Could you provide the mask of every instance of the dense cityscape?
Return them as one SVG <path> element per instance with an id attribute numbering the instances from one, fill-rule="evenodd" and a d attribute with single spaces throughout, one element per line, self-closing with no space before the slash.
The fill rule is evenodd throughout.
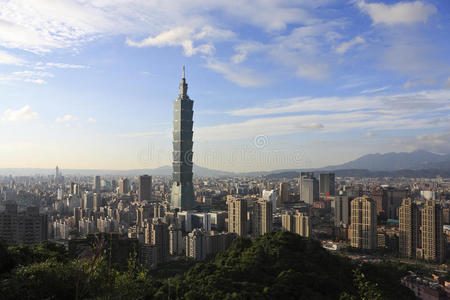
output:
<path id="1" fill-rule="evenodd" d="M 230 299 L 450 300 L 450 38 L 450 1 L 431 0 L 310 0 L 170 1 L 148 0 L 93 1 L 75 0 L 0 0 L 0 300 L 31 299 L 181 299 L 185 300 Z"/>
<path id="2" fill-rule="evenodd" d="M 145 268 L 155 270 L 170 262 L 186 257 L 195 261 L 205 261 L 228 249 L 237 237 L 256 238 L 274 231 L 287 231 L 305 238 L 319 240 L 325 249 L 361 262 L 394 261 L 426 265 L 433 273 L 434 279 L 420 278 L 414 274 L 403 277 L 401 282 L 419 295 L 427 295 L 428 299 L 441 299 L 450 295 L 449 282 L 445 280 L 450 239 L 450 180 L 442 178 L 370 178 L 338 177 L 332 172 L 301 172 L 299 178 L 283 178 L 283 173 L 274 176 L 240 177 L 193 177 L 193 101 L 188 97 L 184 66 L 179 95 L 174 103 L 173 156 L 173 177 L 157 177 L 145 174 L 131 177 L 105 176 L 64 176 L 64 172 L 57 165 L 53 176 L 10 176 L 1 178 L 0 237 L 9 245 L 23 244 L 32 245 L 48 240 L 63 245 L 73 259 L 87 257 L 98 246 L 112 263 L 124 267 L 130 255 L 136 252 L 138 261 Z"/>

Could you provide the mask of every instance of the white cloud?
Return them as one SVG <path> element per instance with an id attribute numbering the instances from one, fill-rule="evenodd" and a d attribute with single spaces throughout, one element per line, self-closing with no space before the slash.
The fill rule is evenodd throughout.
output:
<path id="1" fill-rule="evenodd" d="M 281 99 L 273 100 L 268 104 L 264 104 L 254 107 L 233 110 L 228 112 L 230 115 L 237 116 L 248 116 L 246 117 L 269 115 L 295 113 L 303 113 L 326 112 L 330 113 L 356 111 L 360 111 L 369 112 L 374 115 L 387 115 L 401 117 L 408 117 L 430 113 L 443 112 L 450 109 L 450 90 L 430 90 L 410 93 L 387 95 L 360 96 L 354 97 L 327 97 L 317 98 L 299 97 L 287 99 Z"/>
<path id="2" fill-rule="evenodd" d="M 263 86 L 269 84 L 268 79 L 263 77 L 260 75 L 249 69 L 230 64 L 225 63 L 211 60 L 206 65 L 206 67 L 216 72 L 220 73 L 224 75 L 226 79 L 240 86 L 245 87 L 252 87 Z"/>
<path id="3" fill-rule="evenodd" d="M 17 57 L 7 53 L 3 51 L 0 51 L 0 66 L 1 64 L 16 65 L 20 65 L 24 63 L 25 62 L 21 59 Z"/>
<path id="4" fill-rule="evenodd" d="M 409 80 L 402 85 L 402 86 L 404 89 L 408 89 L 410 88 L 424 85 L 429 86 L 437 86 L 438 84 L 438 83 L 435 79 L 431 78 L 427 79 L 415 80 Z"/>
<path id="5" fill-rule="evenodd" d="M 335 51 L 339 54 L 343 54 L 348 51 L 351 47 L 356 46 L 354 45 L 365 43 L 365 39 L 359 36 L 358 36 L 349 41 L 341 43 L 336 49 Z"/>
<path id="6" fill-rule="evenodd" d="M 114 35 L 147 35 L 156 36 L 161 33 L 177 27 L 203 28 L 193 36 L 194 39 L 229 38 L 231 33 L 226 30 L 215 29 L 216 25 L 228 22 L 249 24 L 268 31 L 277 31 L 285 29 L 288 24 L 308 24 L 316 20 L 303 8 L 304 4 L 293 1 L 272 1 L 262 0 L 231 2 L 227 0 L 210 1 L 206 5 L 204 0 L 180 1 L 136 0 L 105 0 L 87 1 L 67 0 L 63 1 L 43 0 L 33 2 L 22 0 L 12 0 L 1 4 L 0 15 L 0 45 L 7 47 L 24 49 L 36 52 L 46 52 L 56 48 L 76 47 L 83 43 L 103 36 Z M 218 13 L 224 21 L 216 21 Z"/>
<path id="7" fill-rule="evenodd" d="M 68 114 L 67 114 L 62 117 L 57 117 L 56 120 L 57 123 L 65 123 L 70 122 L 76 120 L 76 117 L 75 119 L 72 115 Z"/>
<path id="8" fill-rule="evenodd" d="M 316 80 L 328 77 L 330 66 L 334 61 L 330 59 L 329 51 L 330 45 L 334 45 L 337 40 L 341 39 L 341 35 L 338 33 L 338 29 L 345 25 L 345 22 L 341 20 L 330 20 L 332 21 L 320 22 L 300 27 L 294 28 L 289 34 L 276 37 L 266 46 L 269 57 L 274 61 L 292 70 L 299 78 Z"/>
<path id="9" fill-rule="evenodd" d="M 330 113 L 325 115 L 315 113 L 307 115 L 300 115 L 257 118 L 237 123 L 225 124 L 196 128 L 196 136 L 200 141 L 227 140 L 234 140 L 253 137 L 262 134 L 266 136 L 274 136 L 290 134 L 320 129 L 322 133 L 341 132 L 351 130 L 399 130 L 430 129 L 444 126 L 448 121 L 443 120 L 437 124 L 426 118 L 416 119 L 412 117 L 401 117 L 394 115 L 361 111 L 354 112 Z"/>
<path id="10" fill-rule="evenodd" d="M 305 63 L 302 63 L 297 67 L 296 74 L 300 78 L 317 80 L 326 78 L 328 76 L 328 72 L 329 66 L 325 63 L 309 63 L 303 62 Z"/>
<path id="11" fill-rule="evenodd" d="M 235 35 L 232 31 L 220 29 L 207 25 L 198 30 L 188 27 L 177 27 L 163 32 L 153 37 L 151 36 L 139 42 L 134 41 L 128 38 L 126 42 L 128 46 L 137 47 L 153 47 L 180 46 L 183 48 L 185 56 L 191 56 L 200 53 L 210 55 L 216 50 L 212 42 L 215 41 L 232 39 Z M 205 42 L 197 46 L 194 45 L 195 41 L 203 41 Z"/>
<path id="12" fill-rule="evenodd" d="M 450 154 L 450 130 L 446 130 L 441 132 L 433 133 L 422 134 L 414 137 L 398 138 L 394 140 L 394 143 L 400 146 L 409 150 L 420 150 L 424 149 L 428 151 L 439 153 Z"/>
<path id="13" fill-rule="evenodd" d="M 89 66 L 81 65 L 72 64 L 60 63 L 54 63 L 50 62 L 45 64 L 46 66 L 51 67 L 62 69 L 85 69 L 89 68 Z"/>
<path id="14" fill-rule="evenodd" d="M 305 129 L 306 128 L 311 129 L 320 129 L 324 128 L 324 125 L 320 123 L 316 122 L 313 122 L 313 123 L 306 125 Z"/>
<path id="15" fill-rule="evenodd" d="M 403 24 L 412 24 L 420 22 L 426 22 L 430 16 L 436 13 L 437 9 L 431 4 L 419 1 L 411 2 L 400 2 L 390 5 L 382 3 L 367 3 L 364 1 L 359 1 L 358 4 L 359 9 L 371 17 L 373 24 L 384 24 L 388 25 Z"/>
<path id="16" fill-rule="evenodd" d="M 25 106 L 19 109 L 15 110 L 11 109 L 7 109 L 3 114 L 2 121 L 7 122 L 14 122 L 32 120 L 37 119 L 39 116 L 37 112 L 32 111 L 30 106 L 29 105 L 25 105 Z"/>
<path id="17" fill-rule="evenodd" d="M 89 123 L 96 123 L 96 119 L 92 117 L 89 117 L 87 121 Z"/>
<path id="18" fill-rule="evenodd" d="M 232 56 L 231 61 L 236 64 L 239 64 L 246 60 L 247 57 L 249 53 L 260 51 L 264 48 L 264 45 L 261 43 L 253 41 L 249 42 L 242 43 L 234 47 L 234 49 L 236 52 L 236 54 Z"/>
<path id="19" fill-rule="evenodd" d="M 382 130 L 406 130 L 443 128 L 448 126 L 450 120 L 448 116 L 450 112 L 450 91 L 443 90 L 420 91 L 422 92 L 390 95 L 375 95 L 371 96 L 310 98 L 300 97 L 288 99 L 274 100 L 260 106 L 229 111 L 228 114 L 248 119 L 242 122 L 198 128 L 196 135 L 201 140 L 222 140 L 248 138 L 259 134 L 263 134 L 268 136 L 289 134 L 319 129 L 321 133 L 334 132 L 340 132 L 352 130 L 365 130 L 364 137 L 375 137 L 374 132 Z"/>
<path id="20" fill-rule="evenodd" d="M 25 82 L 39 84 L 45 84 L 47 83 L 45 79 L 53 77 L 53 74 L 48 72 L 39 71 L 31 70 L 26 70 L 22 71 L 17 71 L 9 73 L 4 74 L 0 74 L 0 82 L 8 83 L 13 82 Z"/>
<path id="21" fill-rule="evenodd" d="M 362 94 L 377 93 L 378 92 L 386 90 L 390 88 L 390 86 L 385 86 L 383 87 L 371 89 L 368 89 L 361 91 L 361 95 Z"/>

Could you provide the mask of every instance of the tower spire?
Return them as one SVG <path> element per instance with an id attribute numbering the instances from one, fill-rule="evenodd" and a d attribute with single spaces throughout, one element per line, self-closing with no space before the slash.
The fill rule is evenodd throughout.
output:
<path id="1" fill-rule="evenodd" d="M 180 85 L 180 94 L 181 98 L 183 98 L 187 96 L 187 91 L 188 87 L 186 83 L 185 76 L 185 67 L 183 64 L 182 73 L 182 79 Z"/>

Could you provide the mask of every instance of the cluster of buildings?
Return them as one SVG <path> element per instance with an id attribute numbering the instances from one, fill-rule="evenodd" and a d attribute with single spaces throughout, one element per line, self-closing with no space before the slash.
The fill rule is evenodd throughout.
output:
<path id="1" fill-rule="evenodd" d="M 435 180 L 384 179 L 336 177 L 334 173 L 301 172 L 297 178 L 234 177 L 194 178 L 192 170 L 193 102 L 187 94 L 188 87 L 183 74 L 178 98 L 174 102 L 173 159 L 173 178 L 144 175 L 127 177 L 110 175 L 94 176 L 63 176 L 57 166 L 54 176 L 6 177 L 0 179 L 1 205 L 4 209 L 0 213 L 0 236 L 9 244 L 35 244 L 47 239 L 66 244 L 73 257 L 88 255 L 94 242 L 105 248 L 112 261 L 123 263 L 133 250 L 137 253 L 142 264 L 152 268 L 183 256 L 202 261 L 228 248 L 236 237 L 257 237 L 274 230 L 290 231 L 304 237 L 317 238 L 329 237 L 346 242 L 348 246 L 365 250 L 374 250 L 378 248 L 390 248 L 405 256 L 440 262 L 445 261 L 447 237 L 443 233 L 443 224 L 450 224 L 449 183 L 441 179 Z"/>

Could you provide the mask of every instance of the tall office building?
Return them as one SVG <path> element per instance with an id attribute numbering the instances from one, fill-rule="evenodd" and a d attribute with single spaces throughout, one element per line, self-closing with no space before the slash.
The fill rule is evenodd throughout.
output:
<path id="1" fill-rule="evenodd" d="M 251 214 L 252 226 L 252 236 L 255 237 L 261 236 L 273 230 L 273 213 L 272 202 L 261 199 L 253 203 L 252 216 Z"/>
<path id="2" fill-rule="evenodd" d="M 187 94 L 188 86 L 185 79 L 184 68 L 183 66 L 183 74 L 179 89 L 180 93 L 174 104 L 173 137 L 173 182 L 171 194 L 171 209 L 179 208 L 181 210 L 189 210 L 195 207 L 195 201 L 192 180 L 193 174 L 192 170 L 193 162 L 193 154 L 192 150 L 193 144 L 193 102 Z"/>
<path id="3" fill-rule="evenodd" d="M 95 176 L 94 181 L 93 191 L 96 193 L 100 193 L 101 189 L 101 180 L 100 176 L 96 175 L 98 176 Z"/>
<path id="4" fill-rule="evenodd" d="M 320 195 L 324 196 L 328 195 L 333 196 L 335 195 L 335 174 L 333 173 L 323 173 L 321 174 L 320 175 L 320 187 L 319 189 Z"/>
<path id="5" fill-rule="evenodd" d="M 402 203 L 399 209 L 399 251 L 401 255 L 412 258 L 416 256 L 416 249 L 420 248 L 419 243 L 419 229 L 420 225 L 419 214 L 419 210 L 416 204 L 409 198 L 405 198 Z"/>
<path id="6" fill-rule="evenodd" d="M 351 246 L 356 248 L 372 250 L 377 248 L 377 229 L 376 206 L 374 201 L 369 197 L 358 197 L 351 201 L 351 217 L 350 234 Z"/>
<path id="7" fill-rule="evenodd" d="M 247 218 L 247 201 L 244 199 L 235 198 L 227 199 L 228 211 L 228 232 L 235 233 L 240 236 L 246 236 L 248 231 Z"/>
<path id="8" fill-rule="evenodd" d="M 128 178 L 121 178 L 119 181 L 119 194 L 124 195 L 124 194 L 128 194 L 130 191 L 129 182 Z"/>
<path id="9" fill-rule="evenodd" d="M 151 201 L 152 197 L 152 177 L 148 175 L 141 175 L 143 176 L 139 176 L 139 186 L 138 199 L 140 202 L 145 200 L 150 201 Z"/>
<path id="10" fill-rule="evenodd" d="M 335 205 L 334 211 L 335 217 L 335 226 L 341 226 L 348 227 L 350 223 L 350 216 L 351 212 L 350 201 L 348 195 L 339 195 L 334 197 Z"/>
<path id="11" fill-rule="evenodd" d="M 445 249 L 443 229 L 443 215 L 441 206 L 433 200 L 426 200 L 424 207 L 422 210 L 422 244 L 423 258 L 430 261 L 443 262 L 445 259 Z"/>
<path id="12" fill-rule="evenodd" d="M 55 171 L 55 175 L 54 179 L 56 184 L 63 184 L 64 182 L 64 177 L 62 175 L 58 166 L 56 166 Z"/>
<path id="13" fill-rule="evenodd" d="M 289 192 L 289 183 L 287 182 L 282 182 L 280 183 L 279 194 L 279 200 L 280 204 L 284 204 L 288 202 Z"/>
<path id="14" fill-rule="evenodd" d="M 301 175 L 299 183 L 300 187 L 300 200 L 311 205 L 312 205 L 315 200 L 319 200 L 319 184 L 317 180 L 314 176 L 312 172 L 302 172 Z"/>

